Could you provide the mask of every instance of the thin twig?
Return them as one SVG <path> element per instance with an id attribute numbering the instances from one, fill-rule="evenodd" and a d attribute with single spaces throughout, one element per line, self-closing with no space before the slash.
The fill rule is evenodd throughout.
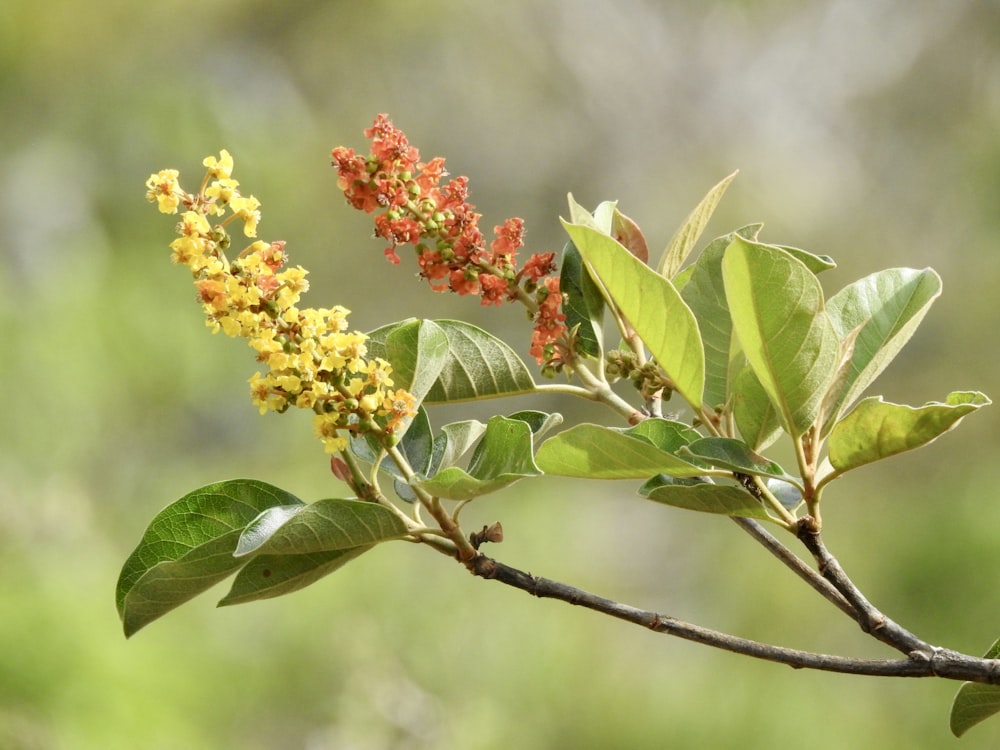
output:
<path id="1" fill-rule="evenodd" d="M 466 564 L 474 575 L 506 584 L 540 598 L 552 598 L 608 615 L 662 633 L 732 652 L 793 667 L 860 675 L 903 677 L 938 677 L 992 684 L 1000 684 L 1000 661 L 969 656 L 935 647 L 912 651 L 903 659 L 862 659 L 816 653 L 762 643 L 694 625 L 672 617 L 632 607 L 585 591 L 572 586 L 524 572 L 480 554 Z"/>
<path id="2" fill-rule="evenodd" d="M 732 520 L 791 570 L 825 598 L 853 619 L 857 619 L 857 612 L 838 590 L 815 570 L 808 565 L 771 534 L 758 522 L 750 518 L 733 516 Z"/>
<path id="3" fill-rule="evenodd" d="M 812 528 L 807 519 L 802 519 L 807 522 L 799 524 L 798 537 L 816 560 L 820 574 L 835 587 L 856 610 L 856 619 L 863 631 L 870 634 L 904 653 L 910 653 L 914 651 L 931 651 L 933 647 L 887 617 L 874 606 L 862 593 L 848 576 L 838 561 L 828 550 L 823 542 L 819 531 Z"/>

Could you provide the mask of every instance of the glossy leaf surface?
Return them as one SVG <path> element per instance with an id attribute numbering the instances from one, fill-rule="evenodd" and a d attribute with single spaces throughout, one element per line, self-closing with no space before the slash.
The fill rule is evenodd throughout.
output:
<path id="1" fill-rule="evenodd" d="M 116 601 L 126 636 L 130 636 L 146 625 L 232 574 L 246 562 L 233 556 L 245 527 L 269 508 L 304 506 L 296 497 L 278 488 L 258 481 L 241 479 L 213 484 L 191 492 L 159 513 L 150 524 L 137 547 L 123 566 L 117 587 Z"/>

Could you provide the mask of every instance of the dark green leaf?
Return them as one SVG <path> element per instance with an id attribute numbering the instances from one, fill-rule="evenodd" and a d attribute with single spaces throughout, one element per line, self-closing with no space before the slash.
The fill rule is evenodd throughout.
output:
<path id="1" fill-rule="evenodd" d="M 564 295 L 563 311 L 566 316 L 566 324 L 569 329 L 576 329 L 576 349 L 579 354 L 597 359 L 602 358 L 602 336 L 601 329 L 604 312 L 604 299 L 583 263 L 583 259 L 572 242 L 567 242 L 564 249 L 560 274 L 560 290 Z"/>
<path id="2" fill-rule="evenodd" d="M 680 455 L 687 456 L 714 466 L 740 473 L 780 478 L 788 476 L 780 465 L 752 451 L 746 443 L 732 438 L 720 437 L 707 437 L 699 439 L 680 449 Z"/>
<path id="3" fill-rule="evenodd" d="M 506 343 L 478 327 L 461 321 L 447 320 L 435 320 L 422 323 L 431 323 L 444 332 L 447 340 L 447 350 L 438 375 L 422 401 L 427 404 L 451 403 L 530 393 L 535 387 L 529 371 L 519 357 Z M 379 356 L 388 359 L 386 345 L 388 336 L 398 328 L 411 325 L 413 320 L 384 327 L 370 333 L 368 343 L 369 356 Z M 409 351 L 405 346 L 397 345 L 397 353 Z"/>
<path id="4" fill-rule="evenodd" d="M 283 522 L 277 523 L 280 518 L 261 524 L 257 521 L 247 526 L 233 555 L 240 556 L 251 554 L 284 555 L 311 554 L 371 545 L 391 539 L 406 537 L 407 529 L 400 517 L 384 506 L 368 501 L 335 498 L 322 500 L 299 508 L 295 514 L 282 510 Z M 272 509 L 265 512 L 262 517 L 277 515 Z"/>
<path id="5" fill-rule="evenodd" d="M 150 524 L 137 547 L 124 564 L 117 586 L 116 601 L 126 636 L 130 636 L 146 625 L 232 574 L 246 562 L 233 556 L 244 527 L 269 508 L 303 505 L 296 497 L 276 487 L 252 480 L 241 479 L 216 483 L 191 492 L 159 513 Z"/>
<path id="6" fill-rule="evenodd" d="M 280 596 L 302 589 L 333 572 L 370 549 L 372 545 L 337 550 L 295 555 L 262 555 L 252 558 L 238 573 L 228 594 L 219 602 L 219 606 L 227 606 Z"/>
<path id="7" fill-rule="evenodd" d="M 375 503 L 352 499 L 325 499 L 300 508 L 297 513 L 287 515 L 283 523 L 268 521 L 260 523 L 264 516 L 278 516 L 270 511 L 245 529 L 235 554 L 239 556 L 250 555 L 254 556 L 237 576 L 229 593 L 219 602 L 221 606 L 280 596 L 303 588 L 331 573 L 380 542 L 405 537 L 408 531 L 402 520 L 389 509 Z"/>

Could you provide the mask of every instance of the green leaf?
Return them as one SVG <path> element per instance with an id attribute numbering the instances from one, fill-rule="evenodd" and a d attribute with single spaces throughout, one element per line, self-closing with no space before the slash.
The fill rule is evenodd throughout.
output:
<path id="1" fill-rule="evenodd" d="M 827 303 L 827 309 L 832 321 L 842 337 L 858 328 L 851 359 L 851 366 L 837 404 L 838 408 L 848 407 L 870 385 L 898 353 L 913 334 L 934 301 L 941 294 L 941 278 L 931 269 L 916 270 L 905 268 L 896 268 L 878 272 L 851 284 L 833 296 Z"/>
<path id="2" fill-rule="evenodd" d="M 407 528 L 401 519 L 388 508 L 373 502 L 354 499 L 326 499 L 291 510 L 268 509 L 245 529 L 233 554 L 238 557 L 252 554 L 287 555 L 310 554 L 372 545 L 386 540 L 402 538 L 407 535 Z"/>
<path id="3" fill-rule="evenodd" d="M 522 421 L 528 424 L 535 438 L 539 438 L 561 424 L 563 420 L 562 414 L 556 413 L 550 413 L 537 410 L 522 410 L 509 415 L 508 418 Z"/>
<path id="4" fill-rule="evenodd" d="M 430 472 L 434 456 L 434 444 L 429 417 L 425 408 L 421 404 L 397 447 L 415 472 Z M 361 459 L 373 464 L 383 451 L 378 437 L 370 433 L 350 438 L 350 445 L 352 452 Z M 397 495 L 406 502 L 413 502 L 417 499 L 405 477 L 393 461 L 383 460 L 379 465 L 379 469 L 393 477 L 394 489 Z"/>
<path id="5" fill-rule="evenodd" d="M 447 348 L 439 373 L 423 399 L 426 404 L 452 403 L 524 394 L 534 392 L 535 385 L 527 367 L 514 351 L 504 342 L 480 328 L 465 322 L 452 320 L 434 320 L 421 323 L 432 323 L 444 332 L 447 342 Z M 369 356 L 379 356 L 387 359 L 387 338 L 396 329 L 413 324 L 411 320 L 383 327 L 370 333 L 367 343 Z M 399 345 L 395 352 L 405 360 L 407 349 Z M 404 361 L 402 368 L 404 372 L 417 369 Z"/>
<path id="6" fill-rule="evenodd" d="M 784 251 L 804 264 L 812 273 L 817 274 L 823 271 L 835 268 L 836 264 L 830 256 L 824 255 L 817 255 L 798 248 L 782 245 L 772 246 Z"/>
<path id="7" fill-rule="evenodd" d="M 218 602 L 219 606 L 228 606 L 285 595 L 306 587 L 333 572 L 370 549 L 373 545 L 297 555 L 262 555 L 254 557 L 239 571 L 228 594 Z"/>
<path id="8" fill-rule="evenodd" d="M 736 334 L 749 363 L 782 419 L 783 426 L 794 437 L 800 436 L 815 420 L 833 373 L 838 347 L 837 333 L 825 310 L 822 291 L 815 275 L 800 261 L 781 249 L 736 238 L 727 250 L 722 262 L 726 293 Z"/>
<path id="9" fill-rule="evenodd" d="M 951 429 L 965 416 L 992 402 L 980 392 L 962 392 L 949 393 L 944 402 L 930 402 L 920 407 L 900 405 L 883 401 L 881 397 L 870 397 L 859 402 L 856 407 L 833 427 L 828 438 L 829 459 L 832 466 L 839 473 L 925 445 Z"/>
<path id="10" fill-rule="evenodd" d="M 465 500 L 499 490 L 525 477 L 538 476 L 541 472 L 532 457 L 533 448 L 531 428 L 527 421 L 499 416 L 489 419 L 485 434 L 471 457 L 468 470 L 453 466 L 441 470 L 431 478 L 412 480 L 414 485 L 437 497 L 459 500 Z"/>
<path id="11" fill-rule="evenodd" d="M 660 418 L 649 418 L 630 428 L 624 429 L 624 434 L 644 440 L 662 451 L 674 452 L 702 437 L 697 430 L 681 422 Z"/>
<path id="12" fill-rule="evenodd" d="M 755 224 L 747 226 L 713 241 L 701 253 L 694 264 L 685 269 L 690 275 L 680 292 L 683 300 L 689 306 L 698 322 L 704 345 L 705 359 L 705 376 L 704 403 L 713 408 L 723 406 L 729 402 L 731 384 L 729 378 L 732 337 L 732 324 L 728 303 L 726 299 L 722 268 L 722 259 L 727 248 L 737 236 L 753 240 L 763 225 Z"/>
<path id="13" fill-rule="evenodd" d="M 239 557 L 253 555 L 253 559 L 238 573 L 230 591 L 218 604 L 224 606 L 284 595 L 305 587 L 334 571 L 380 542 L 406 537 L 407 529 L 402 520 L 389 509 L 376 503 L 352 499 L 325 499 L 300 508 L 297 513 L 268 510 L 247 527 L 234 554 Z"/>
<path id="14" fill-rule="evenodd" d="M 444 330 L 432 320 L 412 320 L 389 331 L 385 338 L 385 358 L 393 364 L 394 371 L 405 385 L 404 386 L 415 398 L 420 404 L 437 381 L 447 361 L 449 353 L 449 340 Z"/>
<path id="15" fill-rule="evenodd" d="M 746 491 L 735 486 L 700 483 L 691 485 L 667 484 L 647 490 L 645 496 L 652 500 L 676 507 L 702 512 L 745 517 L 766 521 L 774 521 L 759 502 Z"/>
<path id="16" fill-rule="evenodd" d="M 465 420 L 443 426 L 440 433 L 435 437 L 434 446 L 434 459 L 429 471 L 421 473 L 431 476 L 440 469 L 454 465 L 485 433 L 486 425 L 476 420 Z"/>
<path id="17" fill-rule="evenodd" d="M 137 547 L 124 564 L 117 584 L 116 601 L 126 637 L 229 576 L 246 562 L 233 555 L 245 526 L 269 508 L 303 505 L 296 497 L 276 487 L 252 480 L 240 479 L 212 484 L 189 493 L 160 512 L 150 524 Z"/>
<path id="18" fill-rule="evenodd" d="M 667 279 L 673 279 L 696 244 L 729 185 L 738 174 L 738 170 L 725 178 L 713 187 L 692 211 L 670 241 L 658 266 L 659 273 Z"/>
<path id="19" fill-rule="evenodd" d="M 756 453 L 744 441 L 723 437 L 707 437 L 696 440 L 679 450 L 681 456 L 690 456 L 697 460 L 721 468 L 745 474 L 782 478 L 788 476 L 780 465 Z"/>
<path id="20" fill-rule="evenodd" d="M 705 473 L 705 468 L 692 464 L 655 444 L 680 446 L 689 442 L 683 430 L 691 430 L 686 426 L 664 420 L 647 420 L 628 431 L 591 424 L 577 424 L 544 442 L 535 456 L 536 463 L 546 474 L 597 479 L 643 479 L 662 473 L 677 477 L 694 477 Z M 680 426 L 671 429 L 671 424 Z"/>
<path id="21" fill-rule="evenodd" d="M 615 240 L 592 228 L 563 221 L 563 225 L 583 257 L 597 275 L 618 307 L 622 311 L 657 361 L 674 383 L 677 391 L 696 409 L 701 407 L 705 375 L 705 360 L 698 324 L 693 314 L 671 283 L 637 259 Z"/>
<path id="22" fill-rule="evenodd" d="M 803 495 L 800 488 L 788 481 L 774 478 L 769 478 L 766 483 L 767 489 L 786 509 L 793 510 L 800 505 L 803 499 Z"/>
<path id="23" fill-rule="evenodd" d="M 576 329 L 576 353 L 598 359 L 602 359 L 602 324 L 604 312 L 604 299 L 584 265 L 582 257 L 572 242 L 567 242 L 563 252 L 560 274 L 560 290 L 564 295 L 563 311 L 566 316 L 566 325 L 571 330 Z"/>
<path id="24" fill-rule="evenodd" d="M 952 732 L 956 737 L 960 737 L 969 729 L 1000 711 L 1000 685 L 993 685 L 969 682 L 965 682 L 960 687 L 953 701 L 950 716 L 950 727 Z M 1000 640 L 997 640 L 983 657 L 987 659 L 995 659 L 1000 658 Z"/>
<path id="25" fill-rule="evenodd" d="M 745 442 L 755 451 L 768 447 L 781 433 L 781 420 L 775 407 L 759 379 L 750 366 L 745 366 L 736 377 L 733 387 L 733 415 L 738 431 Z"/>

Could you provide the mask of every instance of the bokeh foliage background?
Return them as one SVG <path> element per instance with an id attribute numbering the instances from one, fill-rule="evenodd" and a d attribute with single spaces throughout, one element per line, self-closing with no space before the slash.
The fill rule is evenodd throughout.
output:
<path id="1" fill-rule="evenodd" d="M 672 2 L 252 2 L 13 1 L 0 4 L 0 373 L 3 401 L 0 459 L 0 748 L 599 748 L 941 747 L 948 743 L 947 711 L 956 683 L 867 679 L 791 671 L 675 641 L 470 577 L 443 558 L 405 545 L 386 545 L 309 590 L 285 599 L 217 611 L 205 596 L 125 642 L 114 613 L 113 589 L 119 568 L 155 511 L 195 487 L 233 476 L 259 477 L 311 500 L 340 492 L 304 415 L 258 417 L 245 395 L 253 364 L 244 345 L 207 333 L 185 274 L 167 262 L 173 222 L 144 202 L 142 182 L 156 168 L 176 167 L 195 185 L 202 156 L 230 148 L 243 186 L 263 200 L 262 238 L 287 240 L 292 260 L 312 270 L 312 305 L 344 304 L 361 330 L 409 316 L 466 318 L 501 333 L 524 352 L 530 331 L 518 310 L 482 310 L 470 300 L 430 294 L 407 267 L 386 266 L 365 217 L 351 213 L 337 193 L 327 154 L 335 144 L 363 146 L 361 131 L 379 111 L 389 112 L 426 156 L 446 155 L 452 174 L 468 174 L 486 228 L 513 214 L 526 218 L 530 251 L 557 250 L 566 191 L 586 205 L 612 198 L 643 227 L 655 252 L 709 186 L 738 166 L 742 171 L 709 229 L 713 236 L 753 221 L 766 222 L 763 238 L 834 255 L 841 267 L 823 276 L 829 292 L 880 267 L 933 265 L 944 278 L 945 292 L 908 348 L 875 387 L 890 400 L 919 404 L 967 387 L 998 397 L 1000 174 L 1000 7 L 996 2 L 900 0 Z M 516 566 L 736 634 L 838 653 L 888 656 L 725 521 L 646 504 L 629 487 L 542 479 L 478 502 L 468 523 L 503 521 L 508 539 L 493 552 Z M 857 472 L 830 490 L 825 512 L 830 546 L 878 606 L 928 640 L 971 653 L 983 652 L 1000 633 L 996 415 L 987 410 L 929 449 Z M 994 747 L 1000 737 L 995 721 L 961 740 L 965 747 Z M 603 417 L 554 398 L 534 406 L 587 418 Z M 528 405 L 493 403 L 479 415 Z"/>

